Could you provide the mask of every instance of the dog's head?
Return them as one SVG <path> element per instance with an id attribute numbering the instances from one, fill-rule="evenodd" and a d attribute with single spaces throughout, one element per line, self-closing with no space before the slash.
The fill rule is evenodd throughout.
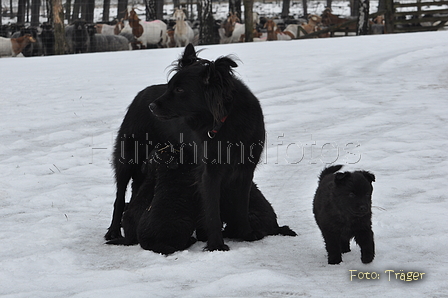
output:
<path id="1" fill-rule="evenodd" d="M 375 181 L 375 177 L 372 173 L 365 171 L 357 171 L 355 172 L 341 172 L 334 174 L 333 189 L 333 197 L 337 202 L 338 206 L 343 210 L 346 210 L 350 215 L 359 217 L 371 214 L 372 197 L 373 187 L 371 183 Z"/>
<path id="2" fill-rule="evenodd" d="M 174 69 L 175 75 L 169 80 L 166 92 L 160 97 L 150 104 L 150 108 L 154 115 L 161 119 L 169 119 L 179 117 L 200 117 L 206 120 L 210 115 L 217 122 L 227 115 L 233 97 L 232 93 L 234 80 L 233 72 L 233 68 L 237 67 L 236 61 L 229 57 L 220 57 L 215 61 L 211 61 L 199 58 L 193 46 L 190 43 L 186 48 L 182 56 L 177 62 Z"/>

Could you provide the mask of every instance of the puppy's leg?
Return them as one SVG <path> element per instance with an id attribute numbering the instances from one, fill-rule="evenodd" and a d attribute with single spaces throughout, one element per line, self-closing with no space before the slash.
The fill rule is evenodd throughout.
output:
<path id="1" fill-rule="evenodd" d="M 341 253 L 346 253 L 351 251 L 350 246 L 350 239 L 351 239 L 350 235 L 344 234 L 342 235 L 341 236 L 340 246 L 341 248 Z"/>
<path id="2" fill-rule="evenodd" d="M 355 240 L 357 243 L 361 248 L 361 259 L 363 263 L 369 263 L 373 261 L 375 254 L 374 244 L 373 233 L 371 229 L 367 230 L 366 228 L 366 230 L 362 230 L 355 232 Z"/>
<path id="3" fill-rule="evenodd" d="M 338 264 L 342 262 L 340 243 L 340 233 L 330 232 L 323 230 L 322 232 L 325 242 L 326 249 L 328 254 L 328 264 Z"/>

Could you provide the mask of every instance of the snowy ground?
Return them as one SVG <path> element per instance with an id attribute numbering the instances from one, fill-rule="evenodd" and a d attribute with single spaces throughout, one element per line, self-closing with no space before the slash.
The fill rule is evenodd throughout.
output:
<path id="1" fill-rule="evenodd" d="M 139 246 L 117 247 L 104 245 L 103 236 L 110 223 L 115 187 L 110 162 L 113 140 L 127 107 L 137 93 L 148 85 L 166 82 L 170 63 L 180 55 L 181 49 L 170 49 L 28 58 L 0 58 L 1 79 L 0 84 L 0 176 L 0 297 L 303 297 L 404 297 L 448 297 L 447 243 L 448 133 L 448 32 L 427 33 L 208 46 L 200 55 L 210 59 L 229 54 L 236 54 L 242 61 L 238 73 L 260 100 L 264 110 L 268 139 L 264 160 L 256 172 L 255 180 L 277 212 L 280 225 L 288 224 L 300 234 L 296 238 L 273 236 L 254 243 L 227 241 L 231 249 L 227 252 L 203 252 L 204 242 L 167 257 L 143 250 Z M 312 216 L 312 200 L 319 172 L 330 162 L 345 164 L 347 170 L 365 169 L 375 173 L 373 226 L 376 242 L 376 257 L 372 264 L 362 265 L 359 249 L 352 243 L 352 252 L 344 255 L 341 265 L 328 266 L 322 238 Z M 389 276 L 384 271 L 425 273 L 422 280 L 409 282 L 397 280 L 394 273 Z M 378 273 L 380 278 L 375 280 L 350 280 L 350 270 Z"/>

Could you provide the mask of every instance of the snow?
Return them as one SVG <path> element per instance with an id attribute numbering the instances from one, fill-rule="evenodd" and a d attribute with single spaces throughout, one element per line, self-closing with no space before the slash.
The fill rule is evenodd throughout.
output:
<path id="1" fill-rule="evenodd" d="M 268 140 L 262 163 L 256 168 L 255 181 L 276 210 L 280 225 L 290 225 L 299 235 L 295 237 L 272 236 L 256 242 L 226 241 L 232 250 L 225 252 L 204 252 L 202 242 L 167 257 L 136 247 L 105 246 L 103 236 L 110 223 L 115 189 L 112 169 L 110 165 L 114 137 L 128 106 L 138 92 L 148 85 L 167 82 L 170 63 L 183 52 L 180 48 L 124 52 L 28 58 L 0 58 L 2 78 L 0 82 L 0 139 L 0 252 L 0 296 L 5 297 L 318 297 L 402 296 L 415 297 L 444 297 L 448 296 L 447 245 L 448 131 L 448 31 L 424 33 L 206 46 L 200 56 L 210 59 L 229 54 L 237 55 L 241 61 L 237 74 L 260 100 L 264 111 Z M 376 175 L 373 198 L 373 227 L 376 243 L 376 258 L 370 265 L 361 264 L 359 247 L 352 243 L 352 252 L 345 254 L 340 265 L 328 265 L 323 240 L 312 215 L 312 201 L 320 171 L 330 162 L 344 164 L 346 170 L 367 169 Z M 395 274 L 409 271 L 423 273 L 421 280 L 409 282 L 397 280 Z M 371 280 L 352 278 L 350 270 L 379 273 L 380 279 Z M 394 270 L 389 279 L 386 270 Z"/>

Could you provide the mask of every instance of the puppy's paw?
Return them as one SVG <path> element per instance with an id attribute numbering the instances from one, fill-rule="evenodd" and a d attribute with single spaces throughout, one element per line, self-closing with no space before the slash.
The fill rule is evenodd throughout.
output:
<path id="1" fill-rule="evenodd" d="M 109 228 L 107 234 L 106 232 L 105 237 L 104 235 L 105 240 L 111 240 L 116 239 L 123 238 L 122 233 L 121 235 L 121 230 L 120 228 L 116 229 L 113 229 Z"/>
<path id="2" fill-rule="evenodd" d="M 362 255 L 361 258 L 362 263 L 367 264 L 367 263 L 371 263 L 373 261 L 374 257 L 374 255 L 370 255 L 372 254 L 368 255 Z"/>

